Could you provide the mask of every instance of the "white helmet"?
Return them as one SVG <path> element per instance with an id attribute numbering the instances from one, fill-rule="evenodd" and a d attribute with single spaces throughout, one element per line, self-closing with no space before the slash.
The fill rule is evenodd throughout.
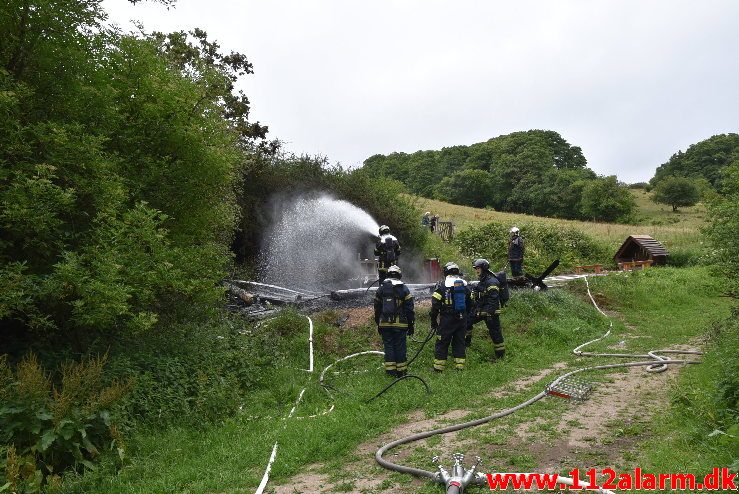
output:
<path id="1" fill-rule="evenodd" d="M 449 261 L 451 262 L 446 263 L 443 269 L 443 274 L 446 275 L 458 275 L 460 274 L 460 270 L 457 264 L 453 262 Z"/>
<path id="2" fill-rule="evenodd" d="M 397 279 L 401 279 L 402 275 L 401 269 L 397 265 L 393 265 L 388 268 L 387 273 L 388 277 L 393 277 Z"/>
<path id="3" fill-rule="evenodd" d="M 518 234 L 520 231 L 518 227 L 515 226 L 510 229 L 510 233 L 514 234 Z"/>

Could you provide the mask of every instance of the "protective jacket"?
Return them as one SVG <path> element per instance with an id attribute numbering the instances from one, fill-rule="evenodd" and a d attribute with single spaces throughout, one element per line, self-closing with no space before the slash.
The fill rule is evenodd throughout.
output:
<path id="1" fill-rule="evenodd" d="M 380 285 L 376 293 L 374 301 L 374 307 L 375 321 L 379 328 L 397 328 L 404 329 L 413 328 L 415 321 L 414 302 L 413 297 L 408 288 L 401 280 L 391 278 L 387 278 Z"/>
<path id="2" fill-rule="evenodd" d="M 388 267 L 396 262 L 401 253 L 401 249 L 398 241 L 392 234 L 382 234 L 380 237 L 375 246 L 374 255 L 378 257 L 382 267 L 383 264 Z"/>
<path id="3" fill-rule="evenodd" d="M 509 244 L 508 255 L 509 261 L 520 261 L 523 259 L 524 251 L 524 242 L 521 236 L 517 235 L 509 240 Z"/>
<path id="4" fill-rule="evenodd" d="M 436 371 L 443 371 L 446 365 L 450 345 L 451 345 L 455 368 L 459 370 L 464 368 L 466 359 L 465 344 L 465 332 L 473 307 L 470 289 L 466 282 L 457 275 L 448 275 L 443 282 L 438 283 L 432 296 L 431 321 L 431 327 L 437 331 L 437 340 L 435 344 L 433 367 Z"/>
<path id="5" fill-rule="evenodd" d="M 484 317 L 496 314 L 500 314 L 501 303 L 500 302 L 500 281 L 488 271 L 482 271 L 479 282 L 474 286 L 473 299 L 475 303 L 476 315 Z"/>
<path id="6" fill-rule="evenodd" d="M 438 283 L 432 295 L 431 322 L 431 328 L 438 328 L 460 320 L 466 321 L 474 308 L 470 289 L 465 280 L 457 275 L 448 275 L 444 281 Z M 460 309 L 460 299 L 464 299 L 464 309 Z M 461 291 L 461 296 L 455 293 L 457 290 Z M 461 284 L 461 290 L 458 289 Z"/>

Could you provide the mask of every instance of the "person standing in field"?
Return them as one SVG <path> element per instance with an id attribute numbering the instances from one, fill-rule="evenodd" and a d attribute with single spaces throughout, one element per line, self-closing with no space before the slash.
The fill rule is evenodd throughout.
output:
<path id="1" fill-rule="evenodd" d="M 508 246 L 508 261 L 511 268 L 513 278 L 514 277 L 519 277 L 523 276 L 524 241 L 520 234 L 519 227 L 513 226 L 510 231 L 510 238 Z"/>

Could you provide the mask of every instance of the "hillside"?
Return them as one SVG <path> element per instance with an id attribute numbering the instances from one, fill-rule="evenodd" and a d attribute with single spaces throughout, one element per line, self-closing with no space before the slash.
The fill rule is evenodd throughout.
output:
<path id="1" fill-rule="evenodd" d="M 439 215 L 442 220 L 453 222 L 458 232 L 470 227 L 489 222 L 500 222 L 512 225 L 524 222 L 536 222 L 569 226 L 580 230 L 606 244 L 614 253 L 627 236 L 635 234 L 645 234 L 651 236 L 664 244 L 671 253 L 695 252 L 700 245 L 701 239 L 700 228 L 706 224 L 705 208 L 700 204 L 691 208 L 685 208 L 678 213 L 673 213 L 669 206 L 659 205 L 649 200 L 648 193 L 641 189 L 632 189 L 631 193 L 638 206 L 637 216 L 641 220 L 639 224 L 625 224 L 569 220 L 498 211 L 451 204 L 441 201 L 416 196 L 412 197 L 418 208 Z"/>

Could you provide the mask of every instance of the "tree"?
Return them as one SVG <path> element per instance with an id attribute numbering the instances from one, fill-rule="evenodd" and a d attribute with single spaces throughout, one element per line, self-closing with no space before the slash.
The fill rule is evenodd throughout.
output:
<path id="1" fill-rule="evenodd" d="M 469 205 L 475 203 L 511 211 L 562 217 L 582 217 L 579 208 L 567 207 L 572 203 L 579 203 L 579 188 L 570 187 L 575 182 L 595 177 L 594 173 L 586 167 L 587 162 L 579 147 L 571 145 L 556 132 L 543 130 L 530 130 L 500 136 L 468 146 L 455 146 L 435 151 L 419 151 L 412 154 L 394 153 L 387 156 L 375 155 L 364 161 L 364 169 L 376 176 L 383 176 L 399 180 L 413 193 L 426 197 L 448 198 L 455 197 L 454 203 Z M 475 170 L 488 172 L 490 177 L 481 182 L 472 181 L 468 185 L 484 184 L 486 200 L 478 190 L 467 193 L 459 185 L 467 182 L 472 175 L 459 174 L 459 170 Z"/>
<path id="2" fill-rule="evenodd" d="M 677 211 L 678 207 L 687 207 L 695 205 L 700 200 L 700 190 L 695 181 L 687 178 L 679 177 L 670 177 L 664 179 L 658 183 L 653 192 L 652 199 L 655 202 L 672 206 L 672 211 Z"/>
<path id="3" fill-rule="evenodd" d="M 635 202 L 627 187 L 619 183 L 614 175 L 595 179 L 587 182 L 582 191 L 581 210 L 584 216 L 591 219 L 611 222 L 616 221 L 625 221 L 632 213 L 635 207 Z"/>
<path id="4" fill-rule="evenodd" d="M 0 6 L 0 171 L 0 328 L 0 345 L 40 341 L 39 335 L 83 353 L 92 341 L 103 343 L 114 337 L 147 330 L 164 321 L 202 318 L 220 302 L 221 292 L 217 287 L 231 261 L 228 249 L 237 218 L 236 191 L 248 146 L 257 146 L 267 129 L 248 121 L 248 99 L 233 90 L 235 79 L 251 71 L 250 63 L 240 54 L 221 55 L 202 31 L 169 35 L 131 35 L 103 28 L 104 13 L 98 1 L 9 0 Z"/>
<path id="5" fill-rule="evenodd" d="M 484 207 L 492 203 L 494 192 L 490 174 L 482 170 L 461 170 L 443 179 L 436 187 L 434 193 L 434 197 L 438 199 L 456 204 L 478 207 Z"/>
<path id="6" fill-rule="evenodd" d="M 722 177 L 721 170 L 734 160 L 739 157 L 739 134 L 732 133 L 713 136 L 690 146 L 685 152 L 679 151 L 670 158 L 668 162 L 663 164 L 656 169 L 655 175 L 650 181 L 651 186 L 655 186 L 664 179 L 673 176 L 692 178 L 705 178 L 716 191 L 722 189 L 720 182 Z"/>

